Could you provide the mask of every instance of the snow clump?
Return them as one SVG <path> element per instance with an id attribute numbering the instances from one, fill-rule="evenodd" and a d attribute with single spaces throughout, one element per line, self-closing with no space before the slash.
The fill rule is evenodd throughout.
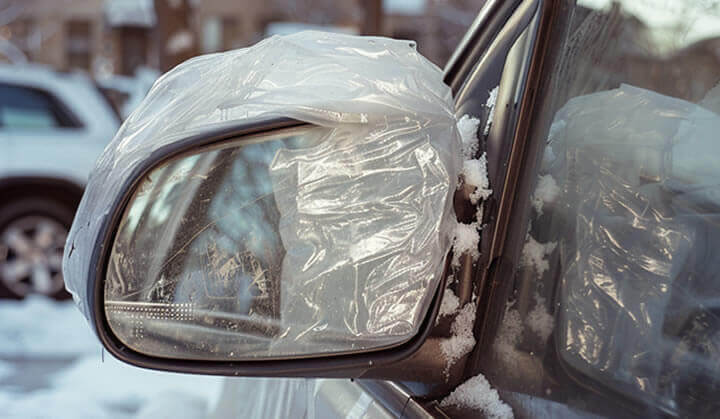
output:
<path id="1" fill-rule="evenodd" d="M 438 319 L 452 314 L 456 312 L 459 307 L 460 303 L 459 298 L 455 294 L 452 289 L 448 288 L 444 290 L 444 294 L 439 311 L 438 315 Z"/>
<path id="2" fill-rule="evenodd" d="M 494 354 L 503 365 L 509 367 L 511 366 L 516 367 L 524 364 L 523 355 L 515 348 L 521 339 L 524 327 L 519 311 L 512 307 L 514 303 L 509 303 L 506 308 L 505 314 L 492 347 Z"/>
<path id="3" fill-rule="evenodd" d="M 539 176 L 537 185 L 532 198 L 532 204 L 536 211 L 538 216 L 543 215 L 543 207 L 545 204 L 554 203 L 560 194 L 560 189 L 554 178 L 549 174 Z"/>
<path id="4" fill-rule="evenodd" d="M 507 307 L 497 336 L 493 345 L 496 351 L 500 353 L 510 351 L 514 351 L 515 346 L 518 344 L 523 331 L 523 326 L 520 314 L 518 310 L 512 307 L 511 302 Z"/>
<path id="5" fill-rule="evenodd" d="M 482 412 L 487 418 L 494 419 L 505 419 L 514 418 L 511 407 L 504 403 L 499 397 L 497 390 L 492 388 L 487 380 L 482 374 L 478 374 L 462 384 L 441 401 L 440 406 L 445 407 L 454 406 L 462 408 L 467 408 Z"/>
<path id="6" fill-rule="evenodd" d="M 470 254 L 473 262 L 477 260 L 480 254 L 478 248 L 480 238 L 478 230 L 478 226 L 477 221 L 469 224 L 458 222 L 456 227 L 453 245 L 454 250 L 453 255 L 452 265 L 455 269 L 460 267 L 460 256 L 466 253 Z"/>
<path id="7" fill-rule="evenodd" d="M 534 268 L 539 278 L 549 269 L 549 263 L 546 256 L 553 252 L 557 244 L 556 242 L 540 243 L 531 236 L 527 235 L 527 240 L 523 248 L 520 261 L 521 266 Z"/>
<path id="8" fill-rule="evenodd" d="M 526 323 L 530 330 L 536 334 L 545 343 L 554 330 L 554 317 L 546 310 L 546 299 L 537 292 L 535 294 L 535 301 L 536 303 L 534 307 L 528 314 L 526 318 Z"/>
<path id="9" fill-rule="evenodd" d="M 475 190 L 470 196 L 471 203 L 475 205 L 480 201 L 484 201 L 492 194 L 492 190 L 489 188 L 489 184 L 487 168 L 487 157 L 485 152 L 479 159 L 468 160 L 464 161 L 462 173 L 466 184 L 477 187 Z"/>
<path id="10" fill-rule="evenodd" d="M 457 127 L 461 137 L 463 146 L 463 155 L 465 159 L 472 159 L 477 153 L 479 146 L 477 135 L 478 128 L 480 121 L 476 118 L 465 114 L 457 121 Z"/>
<path id="11" fill-rule="evenodd" d="M 497 86 L 489 92 L 489 96 L 486 102 L 485 106 L 490 109 L 490 112 L 484 128 L 484 135 L 488 135 L 494 116 L 496 103 L 498 94 L 499 86 Z"/>
<path id="12" fill-rule="evenodd" d="M 471 203 L 475 205 L 488 198 L 492 192 L 490 188 L 487 173 L 487 158 L 485 153 L 478 159 L 473 159 L 477 152 L 479 147 L 477 132 L 479 120 L 466 114 L 458 120 L 457 127 L 463 141 L 463 155 L 465 159 L 461 174 L 464 182 L 477 188 L 470 196 Z M 458 223 L 453 241 L 454 251 L 452 266 L 456 269 L 460 267 L 460 256 L 468 252 L 475 262 L 479 256 L 478 245 L 480 237 L 478 232 L 480 219 L 470 224 Z M 478 214 L 483 214 L 479 208 Z"/>
<path id="13" fill-rule="evenodd" d="M 475 318 L 476 302 L 468 302 L 460 311 L 456 317 L 451 327 L 452 336 L 448 339 L 441 341 L 441 350 L 447 362 L 445 370 L 446 377 L 449 372 L 449 368 L 460 358 L 471 351 L 476 343 L 473 332 L 473 326 Z"/>

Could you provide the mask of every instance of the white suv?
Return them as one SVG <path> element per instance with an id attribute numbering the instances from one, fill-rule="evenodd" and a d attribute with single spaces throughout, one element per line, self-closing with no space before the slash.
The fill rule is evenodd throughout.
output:
<path id="1" fill-rule="evenodd" d="M 62 278 L 61 265 L 64 242 L 89 174 L 97 157 L 118 129 L 119 119 L 107 101 L 88 77 L 82 74 L 63 74 L 42 67 L 0 65 L 0 298 L 22 298 L 29 293 L 38 293 L 57 298 L 67 297 Z"/>

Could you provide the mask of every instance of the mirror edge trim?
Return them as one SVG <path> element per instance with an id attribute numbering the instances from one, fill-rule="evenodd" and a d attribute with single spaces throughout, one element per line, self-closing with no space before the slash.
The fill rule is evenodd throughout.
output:
<path id="1" fill-rule="evenodd" d="M 112 331 L 106 317 L 104 307 L 104 278 L 117 226 L 134 191 L 141 179 L 154 168 L 170 159 L 193 150 L 242 136 L 261 134 L 277 130 L 309 126 L 314 124 L 289 118 L 246 120 L 238 125 L 220 128 L 179 140 L 158 149 L 138 163 L 122 186 L 120 195 L 116 197 L 108 214 L 104 215 L 102 226 L 96 237 L 88 273 L 87 290 L 90 321 L 104 348 L 120 361 L 136 366 L 156 370 L 195 374 L 236 376 L 358 378 L 369 370 L 405 359 L 417 351 L 429 336 L 439 309 L 450 259 L 446 254 L 443 276 L 435 289 L 431 304 L 416 334 L 405 342 L 391 348 L 368 350 L 354 354 L 334 355 L 278 360 L 220 361 L 162 358 L 143 354 L 124 345 Z"/>

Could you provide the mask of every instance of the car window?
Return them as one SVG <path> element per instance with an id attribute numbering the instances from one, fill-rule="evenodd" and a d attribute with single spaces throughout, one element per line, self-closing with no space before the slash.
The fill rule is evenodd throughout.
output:
<path id="1" fill-rule="evenodd" d="M 44 130 L 56 128 L 73 128 L 81 126 L 76 119 L 63 107 L 57 99 L 42 90 L 6 84 L 0 84 L 0 127 L 7 129 L 32 130 Z"/>
<path id="2" fill-rule="evenodd" d="M 620 1 L 580 0 L 566 3 L 571 14 L 555 23 L 552 60 L 545 65 L 552 75 L 542 81 L 529 150 L 521 178 L 504 254 L 514 273 L 510 278 L 495 278 L 503 284 L 501 315 L 481 364 L 493 383 L 507 393 L 522 393 L 566 403 L 578 409 L 618 415 L 643 413 L 653 415 L 713 416 L 720 407 L 716 395 L 720 389 L 720 211 L 720 146 L 716 134 L 720 128 L 720 10 L 718 2 L 647 0 Z M 617 411 L 619 405 L 630 406 L 630 410 Z"/>

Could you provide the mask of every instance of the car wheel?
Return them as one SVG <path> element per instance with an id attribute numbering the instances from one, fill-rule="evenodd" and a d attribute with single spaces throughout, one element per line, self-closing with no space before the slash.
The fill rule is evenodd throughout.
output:
<path id="1" fill-rule="evenodd" d="M 65 205 L 46 199 L 30 199 L 26 198 L 0 207 L 0 298 L 22 299 L 29 294 L 40 294 L 59 300 L 70 298 L 70 294 L 65 290 L 62 274 L 62 258 L 65 241 L 72 222 L 74 211 Z"/>

